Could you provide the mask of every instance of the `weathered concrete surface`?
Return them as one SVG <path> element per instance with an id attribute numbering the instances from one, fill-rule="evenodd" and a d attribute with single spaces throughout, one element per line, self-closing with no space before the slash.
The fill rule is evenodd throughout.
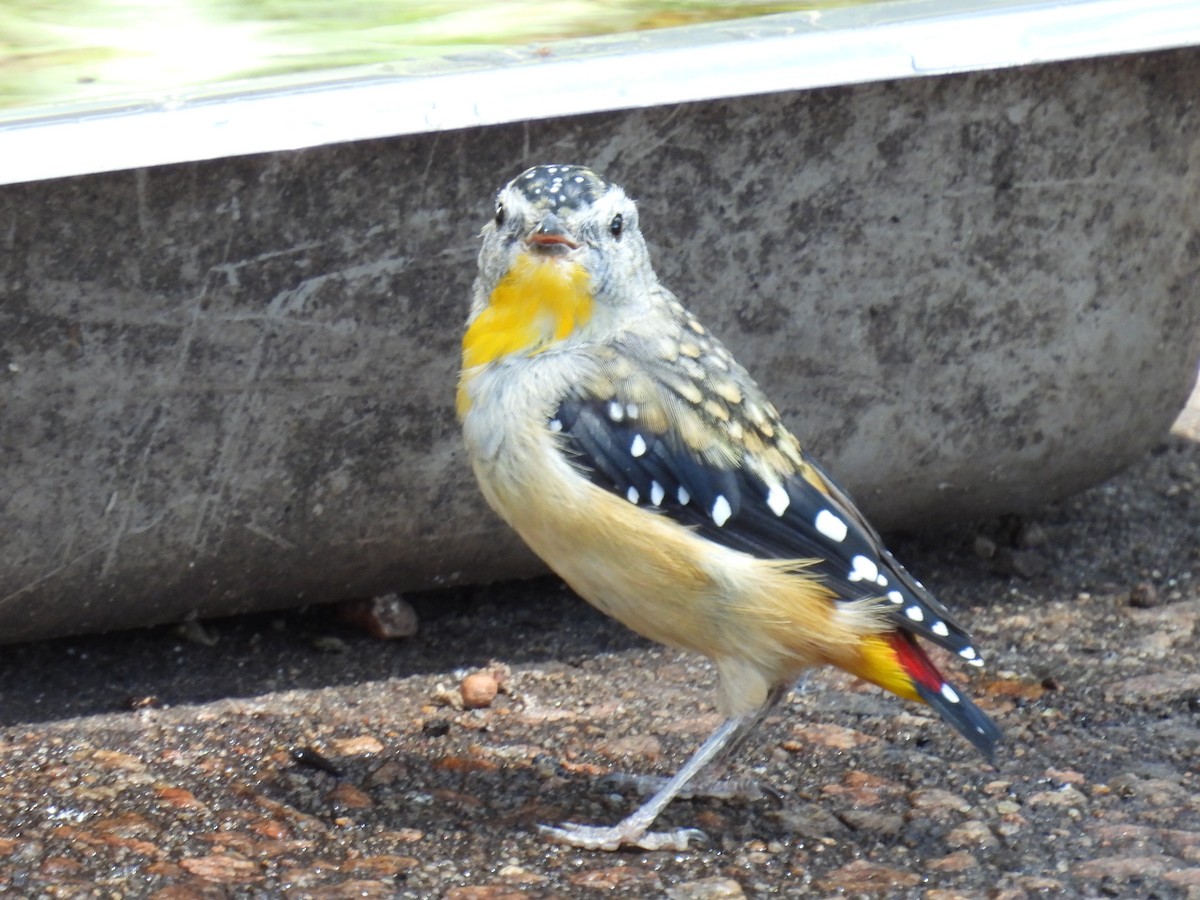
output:
<path id="1" fill-rule="evenodd" d="M 1164 435 L 1194 381 L 1200 337 L 1200 52 L 1192 50 L 973 75 L 833 89 L 374 142 L 0 189 L 0 522 L 0 640 L 11 640 L 327 599 L 533 571 L 534 562 L 484 508 L 464 465 L 451 407 L 459 331 L 473 272 L 477 230 L 491 213 L 491 191 L 527 164 L 558 160 L 592 164 L 637 195 L 661 275 L 757 373 L 786 416 L 882 526 L 1024 509 L 1104 479 Z"/>

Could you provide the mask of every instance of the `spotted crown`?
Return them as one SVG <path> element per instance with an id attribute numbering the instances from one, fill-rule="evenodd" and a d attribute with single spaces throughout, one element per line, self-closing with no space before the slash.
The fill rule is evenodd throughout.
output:
<path id="1" fill-rule="evenodd" d="M 511 181 L 508 187 L 522 193 L 533 205 L 557 212 L 564 209 L 576 209 L 596 201 L 608 190 L 609 184 L 600 175 L 585 167 L 570 165 L 538 165 L 527 170 Z"/>

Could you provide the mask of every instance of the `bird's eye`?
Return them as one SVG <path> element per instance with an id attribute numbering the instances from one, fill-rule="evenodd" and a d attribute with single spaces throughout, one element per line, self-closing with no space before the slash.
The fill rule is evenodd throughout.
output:
<path id="1" fill-rule="evenodd" d="M 495 215 L 495 223 L 498 227 L 504 224 L 506 212 L 502 203 L 497 203 Z"/>
<path id="2" fill-rule="evenodd" d="M 622 233 L 624 224 L 622 214 L 617 214 L 612 220 L 609 227 L 611 234 L 615 237 L 619 238 Z"/>

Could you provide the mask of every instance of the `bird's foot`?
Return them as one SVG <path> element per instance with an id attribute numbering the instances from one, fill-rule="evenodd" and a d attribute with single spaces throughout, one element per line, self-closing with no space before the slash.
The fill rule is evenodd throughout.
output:
<path id="1" fill-rule="evenodd" d="M 707 835 L 695 828 L 681 828 L 668 831 L 652 832 L 636 827 L 625 827 L 624 822 L 614 826 L 589 826 L 572 823 L 564 823 L 559 826 L 538 825 L 540 832 L 551 841 L 583 849 L 613 851 L 625 846 L 652 851 L 664 850 L 687 851 L 690 840 L 707 840 Z"/>

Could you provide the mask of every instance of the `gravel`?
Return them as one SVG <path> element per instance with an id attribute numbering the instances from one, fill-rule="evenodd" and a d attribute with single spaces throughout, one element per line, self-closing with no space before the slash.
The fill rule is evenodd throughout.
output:
<path id="1" fill-rule="evenodd" d="M 328 607 L 5 647 L 0 658 L 0 890 L 24 897 L 374 897 L 523 898 L 641 894 L 695 899 L 838 893 L 921 898 L 1067 896 L 1200 897 L 1200 402 L 1195 398 L 1168 440 L 1119 478 L 1036 513 L 889 538 L 894 552 L 969 622 L 989 661 L 986 671 L 959 670 L 959 680 L 999 722 L 1006 736 L 994 768 L 927 712 L 830 670 L 813 673 L 743 749 L 731 774 L 770 788 L 757 800 L 697 798 L 672 803 L 660 825 L 700 827 L 710 838 L 691 851 L 593 853 L 543 843 L 534 827 L 544 821 L 614 822 L 637 800 L 604 776 L 620 772 L 669 773 L 715 725 L 714 672 L 703 660 L 649 644 L 600 616 L 551 579 L 405 596 L 420 623 L 416 636 L 382 641 Z"/>

